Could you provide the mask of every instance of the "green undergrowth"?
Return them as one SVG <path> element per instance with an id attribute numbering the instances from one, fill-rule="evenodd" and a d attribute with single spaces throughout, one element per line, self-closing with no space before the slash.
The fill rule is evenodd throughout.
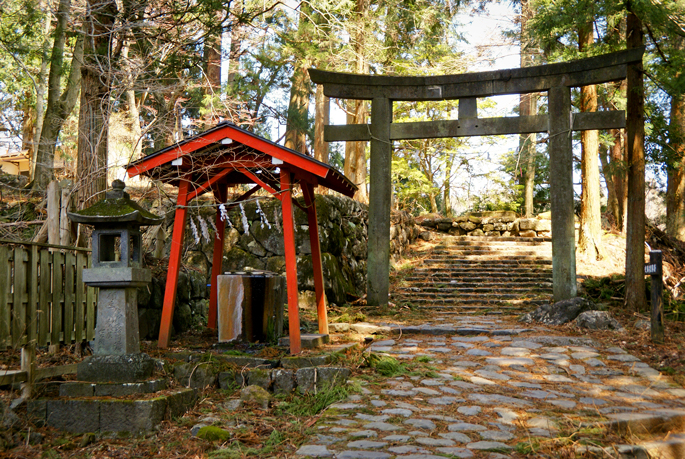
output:
<path id="1" fill-rule="evenodd" d="M 365 366 L 374 369 L 376 373 L 386 377 L 394 377 L 403 375 L 414 376 L 419 376 L 425 378 L 432 378 L 437 377 L 438 368 L 428 364 L 431 362 L 431 358 L 427 356 L 419 356 L 411 362 L 401 362 L 391 356 L 375 354 L 372 353 L 365 356 Z"/>
<path id="2" fill-rule="evenodd" d="M 331 405 L 346 399 L 350 395 L 359 391 L 359 385 L 351 384 L 334 385 L 336 384 L 303 394 L 294 393 L 283 398 L 281 402 L 275 408 L 276 414 L 288 414 L 297 417 L 309 417 L 317 415 Z"/>
<path id="3" fill-rule="evenodd" d="M 606 276 L 608 277 L 590 278 L 586 279 L 583 283 L 584 296 L 596 303 L 600 309 L 604 306 L 621 306 L 625 295 L 625 277 L 621 275 Z M 662 299 L 665 316 L 670 320 L 679 321 L 685 321 L 685 301 L 673 297 L 669 289 L 663 288 Z M 647 300 L 647 310 L 637 312 L 649 313 L 651 306 L 651 275 L 645 279 L 645 293 Z"/>

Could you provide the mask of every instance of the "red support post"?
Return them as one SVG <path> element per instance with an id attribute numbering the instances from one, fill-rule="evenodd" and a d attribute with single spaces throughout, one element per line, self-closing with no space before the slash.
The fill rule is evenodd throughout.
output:
<path id="1" fill-rule="evenodd" d="M 217 276 L 221 274 L 223 257 L 223 250 L 225 238 L 225 223 L 221 218 L 221 213 L 218 207 L 215 220 L 215 224 L 217 231 L 214 240 L 212 267 L 210 283 L 210 296 L 208 316 L 208 328 L 213 329 L 217 329 L 218 296 L 217 285 Z M 220 184 L 214 191 L 215 200 L 220 204 L 225 202 L 227 197 L 227 188 L 225 184 Z"/>
<path id="2" fill-rule="evenodd" d="M 289 331 L 290 349 L 291 354 L 297 354 L 301 352 L 300 324 L 299 318 L 298 289 L 296 255 L 295 245 L 294 224 L 292 193 L 292 181 L 290 171 L 281 167 L 280 172 L 282 209 L 286 273 L 288 306 Z"/>
<path id="3" fill-rule="evenodd" d="M 325 301 L 324 284 L 322 263 L 320 245 L 315 198 L 314 193 L 314 186 L 309 183 L 301 183 L 307 211 L 313 272 L 318 320 L 318 328 L 320 334 L 328 334 L 327 307 Z"/>
<path id="4" fill-rule="evenodd" d="M 158 347 L 163 349 L 168 347 L 175 303 L 175 299 L 178 283 L 178 277 L 182 254 L 183 241 L 187 212 L 188 195 L 189 181 L 182 179 L 179 184 L 177 203 L 175 215 L 167 277 L 159 336 Z"/>

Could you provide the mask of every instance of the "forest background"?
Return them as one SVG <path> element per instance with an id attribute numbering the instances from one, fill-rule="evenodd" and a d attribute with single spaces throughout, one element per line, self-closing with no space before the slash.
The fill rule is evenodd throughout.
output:
<path id="1" fill-rule="evenodd" d="M 368 102 L 329 100 L 308 79 L 307 68 L 380 75 L 434 75 L 481 71 L 496 65 L 494 49 L 511 54 L 522 67 L 593 56 L 626 48 L 628 14 L 637 19 L 647 48 L 644 62 L 647 169 L 655 202 L 667 210 L 653 215 L 672 236 L 685 241 L 685 82 L 684 69 L 685 3 L 681 0 L 525 0 L 521 1 L 411 0 L 319 0 L 299 3 L 264 0 L 0 0 L 0 116 L 4 145 L 25 153 L 31 160 L 29 190 L 40 195 L 54 177 L 71 179 L 74 205 L 81 208 L 99 197 L 111 179 L 124 176 L 120 166 L 226 120 L 335 166 L 361 187 L 355 198 L 367 202 L 369 148 L 365 142 L 327 145 L 321 133 L 331 106 L 348 124 L 369 122 Z M 452 138 L 395 142 L 393 159 L 394 205 L 415 215 L 428 212 L 449 215 L 468 210 L 514 210 L 529 216 L 549 209 L 547 135 L 539 133 L 510 140 L 492 137 L 475 140 Z M 575 132 L 580 249 L 592 257 L 602 258 L 601 222 L 620 232 L 626 231 L 628 198 L 625 131 Z M 574 111 L 626 109 L 626 83 L 589 86 L 573 91 Z M 394 103 L 395 122 L 456 119 L 457 101 Z M 546 112 L 545 96 L 527 93 L 512 106 L 495 99 L 479 99 L 479 116 L 526 115 Z M 493 16 L 510 21 L 499 32 L 483 21 L 467 27 L 468 18 Z M 494 39 L 485 45 L 479 35 Z"/>

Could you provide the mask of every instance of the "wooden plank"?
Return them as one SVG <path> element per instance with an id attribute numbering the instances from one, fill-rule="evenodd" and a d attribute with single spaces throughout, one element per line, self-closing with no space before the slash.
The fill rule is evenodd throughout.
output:
<path id="1" fill-rule="evenodd" d="M 29 256 L 23 247 L 16 247 L 14 250 L 14 268 L 13 291 L 12 331 L 12 344 L 15 348 L 26 343 L 27 331 L 26 325 L 27 273 L 27 265 L 26 260 Z"/>
<path id="2" fill-rule="evenodd" d="M 51 312 L 50 308 L 51 298 L 51 282 L 52 278 L 51 271 L 52 253 L 47 250 L 40 250 L 39 273 L 38 313 L 38 345 L 43 346 L 48 345 L 51 320 Z"/>
<path id="3" fill-rule="evenodd" d="M 11 271 L 9 263 L 8 247 L 0 246 L 0 260 L 8 260 L 5 262 L 0 262 L 0 344 L 3 348 L 11 346 L 10 309 L 8 302 L 8 298 L 10 291 L 10 279 Z"/>
<path id="4" fill-rule="evenodd" d="M 63 294 L 63 267 L 64 255 L 60 252 L 53 252 L 53 268 L 52 272 L 53 276 L 52 304 L 51 311 L 51 326 L 52 324 L 50 343 L 52 345 L 56 345 L 60 343 L 61 334 L 63 327 L 63 308 L 62 304 Z"/>
<path id="5" fill-rule="evenodd" d="M 26 246 L 24 247 L 34 246 L 42 248 L 51 248 L 63 250 L 70 250 L 79 252 L 90 253 L 92 249 L 80 247 L 65 246 L 52 244 L 34 242 L 24 241 L 20 241 L 5 239 L 0 239 L 0 244 L 17 245 Z"/>
<path id="6" fill-rule="evenodd" d="M 75 374 L 77 371 L 77 364 L 68 364 L 66 365 L 55 366 L 35 369 L 35 376 L 34 381 L 70 374 Z M 0 370 L 0 386 L 27 381 L 28 376 L 26 371 L 20 370 Z"/>
<path id="7" fill-rule="evenodd" d="M 77 371 L 77 364 L 69 364 L 65 365 L 41 368 L 36 369 L 35 374 L 35 378 L 36 380 L 49 378 L 69 374 L 75 374 Z"/>
<path id="8" fill-rule="evenodd" d="M 83 283 L 83 270 L 86 265 L 86 256 L 82 253 L 77 253 L 76 258 L 76 278 L 75 309 L 75 342 L 78 343 L 86 339 L 84 335 L 85 315 L 86 286 Z"/>
<path id="9" fill-rule="evenodd" d="M 39 251 L 37 246 L 30 246 L 29 250 L 28 269 L 28 309 L 27 307 L 28 342 L 34 344 L 37 342 L 39 318 L 38 307 L 38 278 L 39 274 L 38 270 L 39 266 Z"/>
<path id="10" fill-rule="evenodd" d="M 21 370 L 0 370 L 0 386 L 9 385 L 19 382 L 25 382 L 28 376 L 26 372 Z"/>
<path id="11" fill-rule="evenodd" d="M 75 287 L 74 283 L 75 273 L 75 257 L 73 253 L 67 252 L 65 255 L 65 260 L 64 264 L 65 268 L 64 277 L 64 325 L 63 342 L 66 344 L 70 344 L 73 338 L 74 332 L 74 313 Z"/>

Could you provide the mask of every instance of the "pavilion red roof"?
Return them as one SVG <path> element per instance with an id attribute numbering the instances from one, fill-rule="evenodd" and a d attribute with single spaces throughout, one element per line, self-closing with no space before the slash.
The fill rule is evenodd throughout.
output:
<path id="1" fill-rule="evenodd" d="M 132 162 L 127 167 L 127 173 L 131 177 L 141 174 L 154 179 L 177 186 L 181 178 L 196 184 L 205 183 L 220 174 L 224 183 L 233 184 L 256 183 L 248 176 L 253 174 L 269 185 L 278 183 L 277 169 L 284 167 L 289 168 L 296 180 L 324 186 L 352 198 L 357 188 L 351 181 L 333 167 L 308 156 L 282 146 L 228 122 L 223 122 L 208 130 Z M 245 174 L 245 170 L 252 173 Z"/>

